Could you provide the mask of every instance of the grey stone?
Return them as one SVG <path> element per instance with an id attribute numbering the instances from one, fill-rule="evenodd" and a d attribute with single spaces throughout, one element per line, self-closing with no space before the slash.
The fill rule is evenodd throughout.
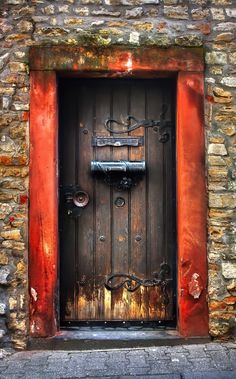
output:
<path id="1" fill-rule="evenodd" d="M 236 278 L 236 262 L 223 262 L 222 265 L 222 275 L 227 279 L 232 279 Z"/>
<path id="2" fill-rule="evenodd" d="M 8 278 L 10 274 L 10 269 L 7 267 L 4 267 L 0 268 L 0 284 L 8 284 Z"/>
<path id="3" fill-rule="evenodd" d="M 0 315 L 4 315 L 6 312 L 6 304 L 2 302 L 0 304 Z"/>
<path id="4" fill-rule="evenodd" d="M 236 23 L 234 22 L 223 22 L 225 23 L 220 23 L 213 27 L 213 30 L 216 31 L 232 31 L 236 29 Z"/>
<path id="5" fill-rule="evenodd" d="M 3 68 L 7 61 L 9 56 L 9 53 L 6 53 L 0 56 L 0 70 Z"/>
<path id="6" fill-rule="evenodd" d="M 227 152 L 226 148 L 224 144 L 209 144 L 208 149 L 208 154 L 218 155 L 223 156 L 227 155 Z"/>
<path id="7" fill-rule="evenodd" d="M 227 16 L 231 17 L 236 18 L 236 8 L 226 8 L 226 11 L 225 9 Z"/>
<path id="8" fill-rule="evenodd" d="M 234 77 L 232 76 L 228 76 L 230 77 L 224 77 L 221 81 L 221 83 L 229 87 L 236 87 L 236 79 L 235 75 Z"/>
<path id="9" fill-rule="evenodd" d="M 207 52 L 205 57 L 206 61 L 206 63 L 211 64 L 226 64 L 227 62 L 227 54 L 223 52 L 211 51 L 213 52 Z"/>
<path id="10" fill-rule="evenodd" d="M 126 10 L 125 15 L 125 17 L 129 19 L 134 18 L 138 18 L 142 16 L 143 14 L 143 8 L 141 7 L 137 7 L 135 8 L 134 8 L 130 10 Z"/>
<path id="11" fill-rule="evenodd" d="M 183 374 L 182 378 L 185 379 L 235 379 L 236 377 L 236 371 L 219 371 L 215 372 L 210 372 L 192 373 L 187 373 Z"/>

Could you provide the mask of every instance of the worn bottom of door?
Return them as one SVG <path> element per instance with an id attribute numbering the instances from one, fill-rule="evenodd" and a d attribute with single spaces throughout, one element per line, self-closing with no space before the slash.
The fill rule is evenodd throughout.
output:
<path id="1" fill-rule="evenodd" d="M 60 134 L 59 138 L 60 156 L 60 303 L 61 323 L 85 321 L 169 321 L 175 319 L 176 270 L 175 215 L 175 82 L 171 79 L 64 79 L 59 81 L 60 107 Z M 126 172 L 116 168 L 121 164 L 126 165 Z M 133 168 L 136 164 L 142 168 L 137 172 Z M 161 121 L 161 123 L 153 123 L 149 120 Z"/>

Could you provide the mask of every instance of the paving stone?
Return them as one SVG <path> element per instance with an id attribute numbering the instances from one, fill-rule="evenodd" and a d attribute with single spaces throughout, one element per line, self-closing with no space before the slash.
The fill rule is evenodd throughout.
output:
<path id="1" fill-rule="evenodd" d="M 219 344 L 216 343 L 207 345 L 188 345 L 172 347 L 153 347 L 142 349 L 124 349 L 108 351 L 60 352 L 56 351 L 32 352 L 23 352 L 14 354 L 4 358 L 0 361 L 0 379 L 69 379 L 100 378 L 124 379 L 128 378 L 149 379 L 236 379 L 236 353 L 235 344 Z"/>
<path id="2" fill-rule="evenodd" d="M 212 371 L 212 369 L 216 368 L 216 366 L 213 361 L 209 358 L 201 358 L 197 359 L 189 359 L 193 366 L 193 371 L 199 370 L 208 371 Z"/>
<path id="3" fill-rule="evenodd" d="M 118 379 L 181 379 L 181 376 L 178 374 L 168 374 L 166 375 L 158 375 L 152 376 L 154 375 L 136 376 L 123 376 Z"/>
<path id="4" fill-rule="evenodd" d="M 175 371 L 170 362 L 168 361 L 164 362 L 156 362 L 155 364 L 151 365 L 151 370 L 150 368 L 149 374 L 174 374 L 175 372 Z"/>
<path id="5" fill-rule="evenodd" d="M 221 370 L 229 370 L 233 369 L 233 366 L 229 358 L 229 355 L 224 351 L 210 351 L 209 354 L 213 361 L 216 367 L 217 367 Z M 236 357 L 235 358 L 236 360 Z"/>
<path id="6" fill-rule="evenodd" d="M 146 375 L 148 374 L 150 369 L 148 365 L 147 367 L 127 367 L 127 369 L 126 373 L 132 375 Z"/>
<path id="7" fill-rule="evenodd" d="M 185 351 L 188 353 L 190 358 L 196 357 L 197 358 L 207 358 L 207 355 L 205 350 L 204 349 L 205 346 L 203 345 L 187 345 L 189 346 L 184 346 Z"/>
<path id="8" fill-rule="evenodd" d="M 186 373 L 181 377 L 184 379 L 235 379 L 236 377 L 236 371 L 218 371 L 217 373 L 215 372 L 210 372 L 192 373 Z"/>

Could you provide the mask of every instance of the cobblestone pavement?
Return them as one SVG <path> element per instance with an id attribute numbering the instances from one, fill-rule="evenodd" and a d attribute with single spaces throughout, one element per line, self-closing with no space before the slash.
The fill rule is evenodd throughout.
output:
<path id="1" fill-rule="evenodd" d="M 91 378 L 136 379 L 218 379 L 236 379 L 236 343 L 207 343 L 209 344 L 193 345 L 168 346 L 112 350 L 76 351 L 27 351 L 15 353 L 0 360 L 0 379 L 68 379 Z"/>

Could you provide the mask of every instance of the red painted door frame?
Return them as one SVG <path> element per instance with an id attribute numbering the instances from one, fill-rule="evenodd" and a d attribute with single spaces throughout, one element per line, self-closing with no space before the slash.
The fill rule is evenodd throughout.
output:
<path id="1" fill-rule="evenodd" d="M 203 104 L 204 95 L 203 84 L 203 55 L 200 49 L 172 48 L 168 49 L 146 48 L 130 50 L 118 48 L 98 50 L 74 47 L 44 47 L 30 50 L 30 86 L 30 195 L 29 226 L 29 282 L 30 304 L 30 335 L 34 337 L 54 336 L 59 329 L 59 322 L 57 310 L 58 286 L 58 168 L 57 140 L 58 136 L 57 105 L 57 73 L 66 73 L 66 75 L 102 77 L 117 77 L 121 76 L 150 77 L 176 75 L 177 79 L 176 151 L 177 171 L 177 244 L 178 290 L 178 331 L 181 336 L 208 336 L 207 278 L 206 233 L 206 196 L 204 158 L 205 154 Z"/>

